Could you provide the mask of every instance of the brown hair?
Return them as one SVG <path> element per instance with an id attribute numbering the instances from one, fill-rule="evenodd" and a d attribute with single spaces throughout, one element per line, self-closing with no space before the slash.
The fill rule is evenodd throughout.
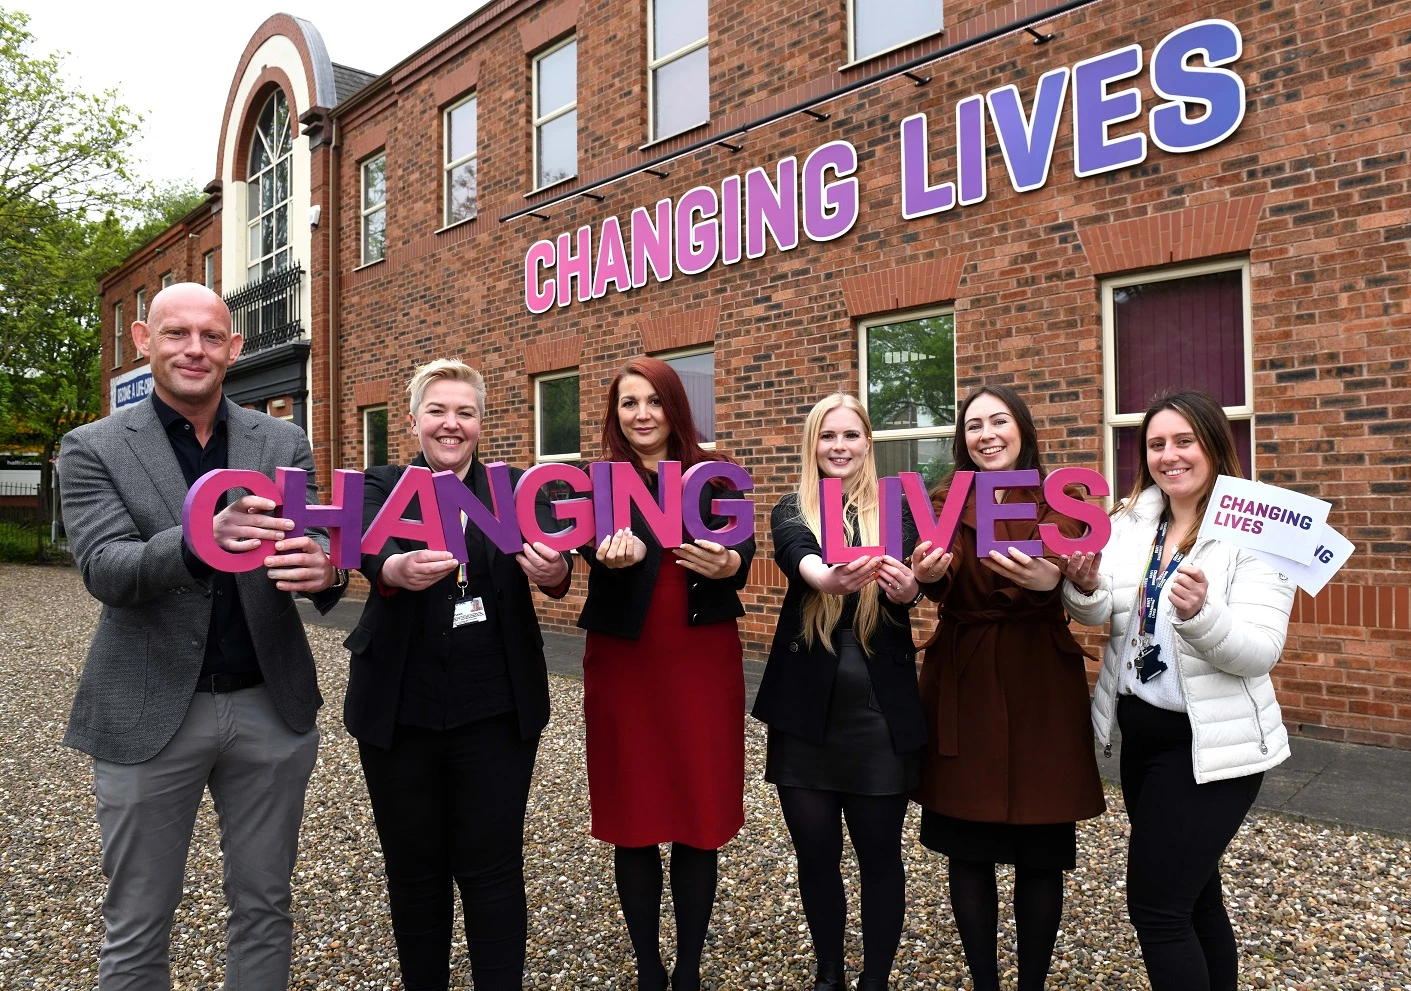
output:
<path id="1" fill-rule="evenodd" d="M 1142 493 L 1156 482 L 1149 469 L 1146 455 L 1149 424 L 1155 415 L 1164 411 L 1172 411 L 1186 419 L 1202 452 L 1211 464 L 1212 472 L 1197 507 L 1196 524 L 1185 536 L 1179 548 L 1182 553 L 1189 553 L 1199 535 L 1199 521 L 1203 521 L 1218 474 L 1244 477 L 1244 471 L 1239 461 L 1234 436 L 1228 419 L 1219 403 L 1207 393 L 1196 390 L 1183 390 L 1159 396 L 1146 411 L 1140 427 L 1141 456 L 1135 481 L 1125 501 L 1114 510 L 1114 515 L 1131 510 Z"/>

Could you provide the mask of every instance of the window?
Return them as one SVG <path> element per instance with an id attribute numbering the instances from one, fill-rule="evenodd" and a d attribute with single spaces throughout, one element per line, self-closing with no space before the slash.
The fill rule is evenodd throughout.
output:
<path id="1" fill-rule="evenodd" d="M 282 91 L 276 90 L 261 110 L 251 142 L 247 184 L 248 206 L 247 214 L 248 244 L 247 279 L 252 283 L 290 265 L 289 236 L 289 215 L 291 192 L 292 137 L 289 107 Z"/>
<path id="2" fill-rule="evenodd" d="M 361 168 L 361 264 L 366 265 L 384 259 L 386 239 L 386 194 L 385 175 L 386 157 L 384 153 L 365 161 Z"/>
<path id="3" fill-rule="evenodd" d="M 861 61 L 942 31 L 942 0 L 849 0 L 850 61 Z"/>
<path id="4" fill-rule="evenodd" d="M 136 289 L 136 320 L 146 322 L 148 312 L 145 288 Z"/>
<path id="5" fill-rule="evenodd" d="M 161 275 L 161 288 L 164 289 L 172 285 L 174 281 L 173 275 L 170 271 Z"/>
<path id="6" fill-rule="evenodd" d="M 542 188 L 577 175 L 576 94 L 577 76 L 576 38 L 571 38 L 534 59 L 533 88 L 535 163 L 535 188 Z"/>
<path id="7" fill-rule="evenodd" d="M 216 286 L 216 278 L 215 251 L 206 252 L 203 258 L 204 264 L 204 284 L 208 289 L 215 290 Z"/>
<path id="8" fill-rule="evenodd" d="M 445 111 L 444 118 L 444 225 L 448 226 L 474 217 L 476 212 L 478 145 L 478 101 L 474 95 Z"/>
<path id="9" fill-rule="evenodd" d="M 648 0 L 648 24 L 649 54 L 648 58 L 650 137 L 655 141 L 687 130 L 709 121 L 708 0 Z"/>
<path id="10" fill-rule="evenodd" d="M 365 468 L 388 464 L 388 410 L 386 406 L 363 409 L 363 429 L 364 463 Z"/>
<path id="11" fill-rule="evenodd" d="M 859 328 L 860 374 L 863 395 L 873 427 L 873 454 L 879 477 L 906 471 L 921 472 L 929 486 L 936 483 L 951 468 L 956 409 L 953 311 L 947 309 L 888 316 L 863 322 Z"/>
<path id="12" fill-rule="evenodd" d="M 575 370 L 536 377 L 535 382 L 536 437 L 536 461 L 569 461 L 578 459 L 580 450 L 579 373 Z"/>
<path id="13" fill-rule="evenodd" d="M 715 440 L 714 353 L 712 349 L 657 355 L 676 371 L 682 382 L 690 405 L 692 416 L 704 446 L 713 449 Z"/>
<path id="14" fill-rule="evenodd" d="M 1247 474 L 1252 472 L 1253 369 L 1251 360 L 1249 267 L 1246 261 L 1189 266 L 1104 281 L 1102 288 L 1106 472 L 1119 499 L 1133 484 L 1144 456 L 1138 434 L 1146 407 L 1162 392 L 1189 388 L 1205 391 L 1221 403 L 1232 425 L 1240 461 Z"/>
<path id="15" fill-rule="evenodd" d="M 123 364 L 123 338 L 125 333 L 122 303 L 118 302 L 113 307 L 114 317 L 113 358 L 112 368 L 118 368 Z"/>

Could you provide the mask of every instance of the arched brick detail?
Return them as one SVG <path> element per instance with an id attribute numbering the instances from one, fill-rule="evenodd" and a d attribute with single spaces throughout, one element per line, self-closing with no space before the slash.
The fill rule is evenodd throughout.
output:
<path id="1" fill-rule="evenodd" d="M 214 177 L 221 178 L 224 155 L 231 120 L 234 113 L 236 97 L 247 70 L 259 49 L 272 38 L 282 36 L 291 41 L 299 53 L 307 81 L 313 93 L 312 100 L 315 105 L 319 103 L 317 94 L 319 75 L 308 41 L 308 36 L 298 20 L 288 14 L 275 14 L 268 18 L 255 33 L 247 44 L 233 76 L 222 120 Z M 291 101 L 291 113 L 298 102 L 293 99 L 293 89 L 286 76 L 282 85 Z M 300 113 L 292 113 L 292 119 L 297 122 Z M 317 33 L 310 24 L 309 30 L 317 38 Z M 321 57 L 326 61 L 328 53 L 320 52 Z M 318 38 L 318 45 L 322 47 L 322 41 Z M 243 165 L 239 172 L 243 177 Z"/>
<path id="2" fill-rule="evenodd" d="M 1079 231 L 1079 238 L 1094 274 L 1098 276 L 1208 258 L 1250 250 L 1262 212 L 1264 194 L 1231 199 L 1134 219 L 1089 227 Z"/>
<path id="3" fill-rule="evenodd" d="M 847 311 L 854 318 L 936 304 L 957 299 L 966 256 L 962 253 L 930 261 L 920 262 L 876 272 L 869 272 L 846 276 L 842 280 L 842 290 Z"/>
<path id="4" fill-rule="evenodd" d="M 291 135 L 296 140 L 298 136 L 299 112 L 292 84 L 286 73 L 276 67 L 265 67 L 250 92 L 240 114 L 238 136 L 232 168 L 232 180 L 243 182 L 247 179 L 249 153 L 255 121 L 254 117 L 263 108 L 264 104 L 276 88 L 282 90 L 290 107 Z"/>
<path id="5" fill-rule="evenodd" d="M 645 351 L 649 354 L 694 346 L 714 344 L 720 311 L 718 306 L 706 306 L 679 313 L 656 317 L 639 317 L 637 323 Z"/>
<path id="6" fill-rule="evenodd" d="M 525 366 L 526 374 L 532 376 L 548 372 L 569 369 L 581 365 L 583 338 L 582 334 L 574 334 L 547 341 L 537 342 L 526 351 Z"/>

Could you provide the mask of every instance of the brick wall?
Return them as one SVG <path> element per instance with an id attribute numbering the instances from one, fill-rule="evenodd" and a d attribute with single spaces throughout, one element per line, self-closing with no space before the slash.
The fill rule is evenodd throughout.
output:
<path id="1" fill-rule="evenodd" d="M 504 225 L 497 218 L 574 185 L 532 195 L 529 82 L 532 53 L 573 29 L 579 41 L 579 182 L 593 181 L 941 44 L 952 44 L 1045 6 L 1035 1 L 947 3 L 945 37 L 854 67 L 846 67 L 845 0 L 766 5 L 739 0 L 711 2 L 711 124 L 647 149 L 645 32 L 639 0 L 587 3 L 498 0 L 417 53 L 337 112 L 341 145 L 336 190 L 340 373 L 330 411 L 340 418 L 336 465 L 362 464 L 361 407 L 392 399 L 390 456 L 404 461 L 416 451 L 396 411 L 410 369 L 433 356 L 458 356 L 482 368 L 490 388 L 482 454 L 524 465 L 533 454 L 533 374 L 576 360 L 580 371 L 582 455 L 596 457 L 605 387 L 625 358 L 698 327 L 708 309 L 714 329 L 718 445 L 752 471 L 759 520 L 793 484 L 803 414 L 822 393 L 858 387 L 857 319 L 889 308 L 954 303 L 959 391 L 993 380 L 1015 385 L 1032 404 L 1048 464 L 1101 465 L 1103 443 L 1101 277 L 1189 259 L 1249 259 L 1257 476 L 1332 500 L 1331 523 L 1357 544 L 1353 560 L 1316 602 L 1301 595 L 1277 678 L 1292 730 L 1331 738 L 1411 748 L 1411 509 L 1411 449 L 1408 160 L 1411 12 L 1404 4 L 1236 0 L 1217 13 L 1241 28 L 1247 117 L 1231 139 L 1196 154 L 1169 154 L 1154 146 L 1138 168 L 1074 179 L 1070 103 L 1046 187 L 1020 195 L 1010 187 L 991 134 L 987 201 L 911 222 L 901 218 L 898 124 L 911 113 L 928 112 L 933 174 L 952 178 L 955 102 L 1013 82 L 1028 106 L 1041 73 L 1136 41 L 1147 57 L 1167 32 L 1212 14 L 1193 0 L 1095 3 L 1042 24 L 1055 40 L 1039 47 L 1023 32 L 995 39 L 921 69 L 925 86 L 900 76 L 829 102 L 823 123 L 799 114 L 743 135 L 738 154 L 716 145 L 671 162 L 666 179 L 640 174 L 598 190 L 604 201 L 576 198 Z M 843 137 L 859 149 L 860 221 L 846 236 L 660 284 L 531 316 L 522 301 L 522 257 L 532 242 L 653 203 Z M 441 110 L 471 84 L 479 96 L 479 218 L 441 230 Z M 358 268 L 358 159 L 383 147 L 388 156 L 386 260 Z M 782 587 L 762 532 L 741 631 L 749 650 L 764 650 L 771 636 Z M 569 627 L 581 601 L 581 570 L 569 599 L 540 609 L 547 624 Z M 1146 72 L 1134 79 L 1147 110 L 1156 102 Z M 1114 137 L 1145 127 L 1145 117 L 1113 128 Z"/>

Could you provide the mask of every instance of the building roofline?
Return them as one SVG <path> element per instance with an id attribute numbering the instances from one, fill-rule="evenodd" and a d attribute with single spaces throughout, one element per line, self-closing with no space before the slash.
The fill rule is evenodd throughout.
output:
<path id="1" fill-rule="evenodd" d="M 121 263 L 98 277 L 97 282 L 101 292 L 105 291 L 111 284 L 129 273 L 130 269 L 143 262 L 169 239 L 174 243 L 177 239 L 172 236 L 174 232 L 200 225 L 201 221 L 211 222 L 214 217 L 214 207 L 221 201 L 221 183 L 217 180 L 205 186 L 206 198 L 197 206 L 130 253 Z"/>

